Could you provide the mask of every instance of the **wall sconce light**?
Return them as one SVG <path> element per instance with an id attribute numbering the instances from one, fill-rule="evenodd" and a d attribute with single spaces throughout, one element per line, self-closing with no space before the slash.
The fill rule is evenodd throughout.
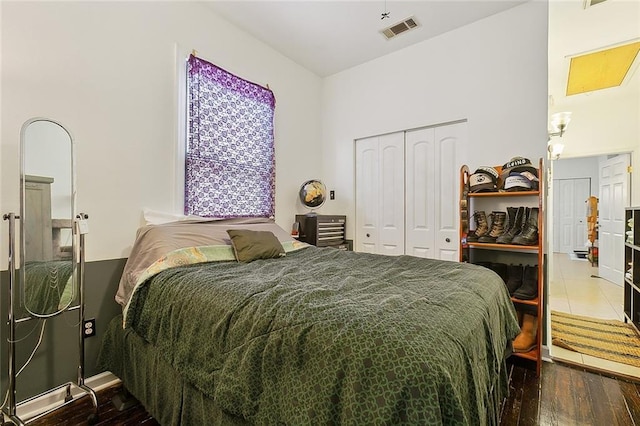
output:
<path id="1" fill-rule="evenodd" d="M 548 144 L 548 149 L 549 157 L 551 160 L 555 160 L 559 159 L 564 149 L 564 144 L 563 144 L 559 142 L 553 142 L 549 141 Z"/>
<path id="2" fill-rule="evenodd" d="M 572 112 L 560 112 L 552 115 L 550 123 L 551 129 L 549 133 L 549 138 L 556 136 L 562 137 L 564 133 L 566 128 L 571 120 Z"/>

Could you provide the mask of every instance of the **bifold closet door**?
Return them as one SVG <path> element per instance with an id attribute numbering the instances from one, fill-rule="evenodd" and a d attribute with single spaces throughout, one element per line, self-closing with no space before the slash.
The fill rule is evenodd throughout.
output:
<path id="1" fill-rule="evenodd" d="M 363 139 L 356 141 L 356 251 L 392 255 L 404 254 L 404 132 L 390 134 Z"/>
<path id="2" fill-rule="evenodd" d="M 554 212 L 553 223 L 554 251 L 564 253 L 571 253 L 574 251 L 587 251 L 586 201 L 591 194 L 590 183 L 590 178 L 579 178 L 575 179 L 553 179 L 553 204 Z"/>
<path id="3" fill-rule="evenodd" d="M 459 195 L 458 178 L 461 161 L 459 151 L 466 138 L 466 122 L 450 125 L 405 132 L 405 154 L 406 219 L 405 224 L 405 253 L 414 256 L 455 261 L 458 261 L 458 205 Z"/>

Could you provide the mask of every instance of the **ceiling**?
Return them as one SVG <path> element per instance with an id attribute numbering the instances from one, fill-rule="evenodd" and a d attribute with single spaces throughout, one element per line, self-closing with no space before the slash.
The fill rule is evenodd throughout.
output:
<path id="1" fill-rule="evenodd" d="M 307 69 L 322 77 L 331 75 L 506 10 L 531 0 L 449 0 L 397 1 L 393 0 L 359 1 L 298 0 L 224 1 L 216 0 L 204 2 L 213 11 Z M 606 108 L 606 102 L 619 102 L 620 96 L 637 96 L 640 100 L 640 79 L 637 71 L 638 57 L 627 79 L 618 87 L 570 96 L 566 95 L 567 79 L 572 56 L 604 49 L 640 39 L 640 0 L 606 0 L 589 7 L 584 5 L 595 0 L 549 0 L 549 53 L 548 57 L 549 113 L 577 110 L 587 102 L 598 102 L 599 107 Z M 388 40 L 379 31 L 413 16 L 420 26 Z M 389 19 L 381 19 L 382 12 L 389 12 Z"/>
<path id="2" fill-rule="evenodd" d="M 322 77 L 328 76 L 458 28 L 526 2 L 526 0 L 499 0 L 397 1 L 393 0 L 353 1 L 300 0 L 296 1 L 212 1 L 205 3 L 219 15 L 270 46 L 292 60 Z M 388 40 L 379 31 L 412 16 L 419 22 L 418 27 Z M 381 13 L 389 11 L 389 18 L 381 19 Z"/>
<path id="3" fill-rule="evenodd" d="M 606 102 L 616 102 L 622 97 L 635 97 L 640 100 L 640 81 L 638 69 L 640 58 L 636 57 L 633 65 L 620 86 L 568 96 L 566 95 L 570 64 L 572 58 L 630 43 L 640 41 L 640 0 L 607 0 L 595 5 L 585 8 L 583 0 L 549 0 L 549 33 L 548 60 L 549 107 L 550 111 L 574 110 L 587 103 L 599 103 L 602 108 L 607 108 Z"/>

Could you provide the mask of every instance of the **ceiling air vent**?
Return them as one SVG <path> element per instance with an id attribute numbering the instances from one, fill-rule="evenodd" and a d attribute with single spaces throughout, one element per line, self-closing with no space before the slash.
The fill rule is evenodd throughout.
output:
<path id="1" fill-rule="evenodd" d="M 414 28 L 418 27 L 418 23 L 414 17 L 411 17 L 382 30 L 381 29 L 381 33 L 388 39 L 390 39 L 402 33 Z"/>

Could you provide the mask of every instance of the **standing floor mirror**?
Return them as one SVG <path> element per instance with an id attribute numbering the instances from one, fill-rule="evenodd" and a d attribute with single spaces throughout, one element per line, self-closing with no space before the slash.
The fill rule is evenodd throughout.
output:
<path id="1" fill-rule="evenodd" d="M 12 423 L 19 425 L 26 424 L 17 414 L 17 406 L 29 402 L 46 394 L 62 389 L 66 389 L 64 401 L 59 406 L 40 414 L 36 418 L 41 417 L 72 401 L 71 388 L 76 385 L 93 400 L 94 409 L 88 419 L 90 424 L 98 422 L 96 393 L 84 383 L 84 337 L 83 333 L 84 315 L 84 234 L 86 214 L 76 214 L 75 169 L 74 142 L 70 132 L 60 123 L 46 118 L 33 118 L 23 124 L 20 136 L 20 212 L 18 216 L 13 213 L 4 215 L 4 219 L 9 221 L 9 269 L 8 394 L 2 410 Z M 19 403 L 16 402 L 16 376 L 15 347 L 18 342 L 15 335 L 16 324 L 36 319 L 47 319 L 75 309 L 79 312 L 78 331 L 79 362 L 77 383 L 69 382 Z M 20 219 L 19 243 L 16 251 L 16 229 L 15 222 Z M 15 253 L 19 252 L 19 264 Z"/>

